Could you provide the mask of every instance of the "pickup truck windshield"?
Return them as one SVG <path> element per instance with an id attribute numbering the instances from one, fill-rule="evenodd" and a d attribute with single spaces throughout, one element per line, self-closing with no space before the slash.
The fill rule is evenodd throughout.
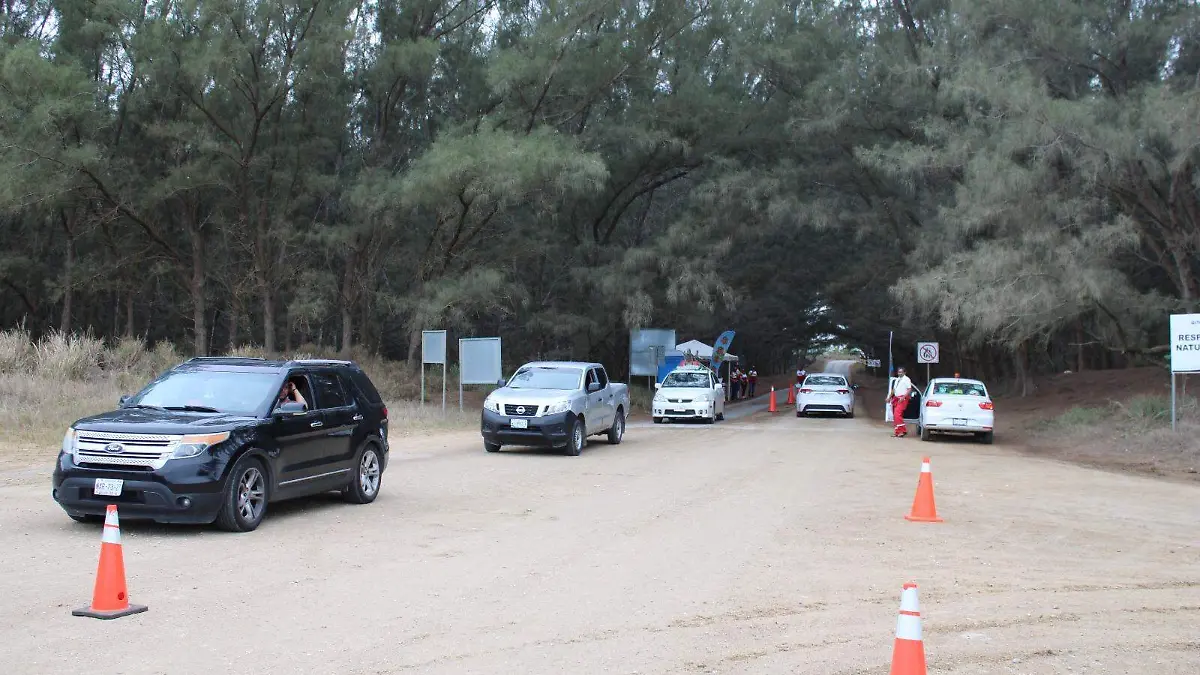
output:
<path id="1" fill-rule="evenodd" d="M 581 387 L 582 370 L 575 368 L 563 368 L 537 367 L 523 369 L 517 372 L 507 386 L 516 389 L 576 390 Z"/>
<path id="2" fill-rule="evenodd" d="M 129 401 L 126 406 L 142 406 L 168 409 L 195 410 L 202 408 L 221 413 L 252 414 L 275 394 L 278 376 L 270 373 L 237 372 L 204 370 L 187 372 L 176 372 L 152 384 Z"/>
<path id="3" fill-rule="evenodd" d="M 663 387 L 678 388 L 707 388 L 711 386 L 709 376 L 703 373 L 690 373 L 674 372 L 667 375 L 663 382 Z"/>

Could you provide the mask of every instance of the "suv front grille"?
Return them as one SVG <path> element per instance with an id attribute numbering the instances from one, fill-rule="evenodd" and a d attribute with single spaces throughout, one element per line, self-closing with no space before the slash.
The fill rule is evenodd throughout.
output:
<path id="1" fill-rule="evenodd" d="M 533 417 L 537 415 L 539 409 L 539 405 L 505 404 L 505 413 L 507 416 L 526 417 Z"/>
<path id="2" fill-rule="evenodd" d="M 75 462 L 81 464 L 131 467 L 129 466 L 159 468 L 168 460 L 182 436 L 177 435 L 133 434 L 87 431 L 79 431 L 76 438 Z M 113 446 L 121 446 L 117 452 L 111 452 L 107 449 Z"/>

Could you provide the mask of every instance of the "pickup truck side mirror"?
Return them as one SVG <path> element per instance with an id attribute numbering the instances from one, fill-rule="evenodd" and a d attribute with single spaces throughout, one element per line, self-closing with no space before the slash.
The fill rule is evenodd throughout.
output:
<path id="1" fill-rule="evenodd" d="M 599 391 L 603 388 L 599 382 L 592 382 L 587 385 L 587 391 L 590 393 L 594 393 Z"/>
<path id="2" fill-rule="evenodd" d="M 118 407 L 123 409 L 128 402 L 133 397 L 130 395 L 123 395 L 119 398 Z"/>
<path id="3" fill-rule="evenodd" d="M 289 401 L 279 406 L 275 411 L 277 414 L 286 415 L 290 414 L 297 415 L 301 415 L 307 412 L 305 405 L 299 402 L 293 401 Z"/>

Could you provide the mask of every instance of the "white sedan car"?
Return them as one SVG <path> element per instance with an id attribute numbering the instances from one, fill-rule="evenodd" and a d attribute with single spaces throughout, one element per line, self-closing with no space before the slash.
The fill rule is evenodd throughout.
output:
<path id="1" fill-rule="evenodd" d="M 933 434 L 972 435 L 985 444 L 992 444 L 994 429 L 994 406 L 985 385 L 979 380 L 955 378 L 936 378 L 931 381 L 923 394 L 918 425 L 918 429 L 921 440 L 930 441 Z"/>
<path id="2" fill-rule="evenodd" d="M 855 405 L 855 386 L 850 385 L 845 376 L 834 373 L 814 373 L 806 376 L 797 393 L 796 400 L 796 416 L 801 417 L 813 412 L 828 412 L 839 413 L 848 417 L 854 417 Z"/>
<path id="3" fill-rule="evenodd" d="M 655 424 L 672 419 L 682 419 L 699 420 L 708 424 L 724 419 L 725 399 L 723 386 L 710 369 L 701 366 L 682 366 L 669 373 L 661 383 L 656 384 L 657 391 L 652 401 L 652 417 Z"/>

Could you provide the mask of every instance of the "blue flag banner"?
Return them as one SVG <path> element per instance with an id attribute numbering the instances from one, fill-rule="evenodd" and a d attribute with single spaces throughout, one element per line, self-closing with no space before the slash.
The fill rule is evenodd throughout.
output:
<path id="1" fill-rule="evenodd" d="M 730 330 L 723 333 L 719 336 L 714 344 L 711 364 L 714 370 L 718 368 L 727 356 L 730 345 L 735 335 L 735 331 Z"/>

